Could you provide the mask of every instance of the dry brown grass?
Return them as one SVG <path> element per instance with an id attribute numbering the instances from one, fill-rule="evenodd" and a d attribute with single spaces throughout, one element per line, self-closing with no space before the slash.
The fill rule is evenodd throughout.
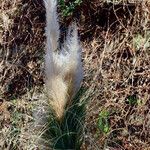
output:
<path id="1" fill-rule="evenodd" d="M 136 3 L 133 5 L 131 5 L 134 11 L 130 11 L 130 6 L 129 4 L 130 17 L 126 18 L 126 23 L 128 20 L 128 24 L 124 24 L 124 20 L 121 16 L 121 12 L 119 15 L 115 10 L 116 22 L 117 26 L 112 27 L 111 25 L 107 27 L 105 32 L 95 32 L 98 37 L 94 37 L 92 41 L 88 45 L 85 41 L 84 57 L 85 77 L 85 84 L 92 90 L 92 94 L 90 102 L 87 110 L 86 131 L 85 145 L 86 149 L 99 149 L 103 147 L 110 149 L 126 149 L 130 150 L 135 149 L 149 149 L 150 145 L 150 139 L 149 128 L 150 124 L 149 117 L 150 114 L 149 109 L 150 93 L 149 89 L 150 85 L 150 65 L 149 61 L 150 57 L 150 41 L 149 26 L 150 28 L 149 15 L 150 13 L 146 1 L 141 4 Z M 111 127 L 110 132 L 106 134 L 99 132 L 97 128 L 98 128 L 97 121 L 99 117 L 99 112 L 105 109 L 111 113 L 108 119 Z M 128 101 L 129 97 L 135 98 L 137 100 L 137 104 L 131 106 Z M 114 11 L 117 6 L 112 6 L 108 8 L 112 14 L 111 7 Z M 115 28 L 117 32 L 113 32 Z M 111 14 L 109 15 L 112 17 L 114 16 Z M 108 18 L 103 17 L 104 20 Z M 119 5 L 118 9 L 121 8 Z M 124 16 L 126 17 L 127 12 Z M 104 21 L 104 26 L 106 23 Z M 111 23 L 111 17 L 110 20 Z"/>
<path id="2" fill-rule="evenodd" d="M 87 106 L 87 111 L 85 127 L 85 131 L 83 149 L 92 150 L 106 149 L 113 150 L 149 150 L 150 144 L 150 67 L 150 4 L 147 0 L 140 2 L 139 0 L 129 4 L 123 0 L 119 5 L 107 4 L 102 1 L 95 0 L 90 2 L 84 0 L 83 4 L 76 10 L 82 14 L 79 20 L 77 13 L 72 15 L 77 18 L 79 23 L 79 29 L 83 46 L 83 54 L 84 76 L 83 87 L 88 89 L 85 96 L 89 97 L 89 102 Z M 40 1 L 18 0 L 12 2 L 5 0 L 0 5 L 0 82 L 0 111 L 1 115 L 0 120 L 0 149 L 14 150 L 21 149 L 26 150 L 31 149 L 35 149 L 34 143 L 31 139 L 31 131 L 33 119 L 32 115 L 33 107 L 37 100 L 43 98 L 43 74 L 42 76 L 43 62 L 42 58 L 44 47 L 44 12 L 44 8 Z M 106 134 L 99 131 L 97 123 L 99 117 L 99 113 L 105 109 L 110 113 L 108 120 L 110 125 L 110 131 Z M 64 26 L 69 24 L 71 16 L 65 20 Z M 133 103 L 128 102 L 130 98 Z"/>

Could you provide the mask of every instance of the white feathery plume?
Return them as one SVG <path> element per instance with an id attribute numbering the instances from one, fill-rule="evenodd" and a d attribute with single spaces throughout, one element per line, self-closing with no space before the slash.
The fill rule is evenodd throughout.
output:
<path id="1" fill-rule="evenodd" d="M 59 32 L 59 27 L 57 11 L 57 0 L 44 0 L 46 11 L 46 34 L 47 40 L 46 47 L 45 64 L 46 82 L 47 90 L 49 98 L 49 102 L 56 114 L 59 119 L 63 117 L 64 109 L 66 105 L 73 97 L 76 93 L 80 86 L 83 74 L 82 68 L 81 57 L 81 48 L 79 42 L 78 36 L 77 29 L 76 25 L 74 24 L 69 27 L 68 34 L 64 43 L 64 45 L 60 51 L 56 51 L 57 48 L 58 50 Z"/>

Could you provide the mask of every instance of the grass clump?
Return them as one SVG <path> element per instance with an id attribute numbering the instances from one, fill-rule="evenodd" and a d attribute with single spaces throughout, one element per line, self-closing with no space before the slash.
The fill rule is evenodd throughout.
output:
<path id="1" fill-rule="evenodd" d="M 81 94 L 82 96 L 84 92 L 82 88 L 78 93 L 76 97 L 74 99 L 71 106 L 67 108 L 66 109 L 64 116 L 62 120 L 58 120 L 55 115 L 50 109 L 50 113 L 51 112 L 48 118 L 48 128 L 45 133 L 44 136 L 44 140 L 45 138 L 47 142 L 50 139 L 52 149 L 62 149 L 66 150 L 67 149 L 71 149 L 80 150 L 83 140 L 84 125 L 85 113 L 85 107 L 86 103 L 84 99 L 84 101 L 81 101 Z"/>

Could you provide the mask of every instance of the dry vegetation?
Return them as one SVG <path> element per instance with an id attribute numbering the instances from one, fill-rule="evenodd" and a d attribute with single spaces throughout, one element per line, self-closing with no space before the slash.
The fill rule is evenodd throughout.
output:
<path id="1" fill-rule="evenodd" d="M 111 3 L 103 0 L 83 0 L 82 4 L 76 8 L 72 16 L 61 19 L 62 38 L 63 32 L 73 18 L 77 20 L 83 48 L 83 57 L 84 75 L 83 88 L 87 89 L 85 96 L 89 98 L 86 117 L 84 137 L 84 141 L 82 149 L 93 150 L 107 149 L 110 150 L 150 150 L 150 58 L 150 3 L 148 0 L 138 1 L 129 1 L 130 3 L 122 0 L 118 3 L 119 0 Z M 44 36 L 45 16 L 44 6 L 40 0 L 33 1 L 31 0 L 17 0 L 13 1 L 5 0 L 0 3 L 0 149 L 13 150 L 22 150 L 35 149 L 33 139 L 31 135 L 32 131 L 31 129 L 33 120 L 32 113 L 34 105 L 38 100 L 44 98 L 43 81 L 44 76 L 43 72 Z M 100 113 L 106 111 L 107 115 L 103 117 L 104 125 L 107 125 L 108 130 L 104 132 L 98 122 L 101 116 Z"/>

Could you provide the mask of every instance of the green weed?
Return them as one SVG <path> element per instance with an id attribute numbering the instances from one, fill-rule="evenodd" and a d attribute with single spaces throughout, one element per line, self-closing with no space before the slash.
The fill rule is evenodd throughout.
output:
<path id="1" fill-rule="evenodd" d="M 107 134 L 110 130 L 109 117 L 110 113 L 109 115 L 109 111 L 105 110 L 103 110 L 99 113 L 98 124 L 97 122 L 98 128 L 99 130 L 105 134 Z"/>
<path id="2" fill-rule="evenodd" d="M 62 14 L 63 17 L 64 15 L 64 17 L 72 15 L 72 14 L 77 6 L 79 6 L 82 2 L 82 0 L 74 0 L 73 2 L 69 2 L 68 6 L 65 2 L 65 0 L 59 0 L 59 3 Z"/>
<path id="3" fill-rule="evenodd" d="M 146 31 L 144 36 L 143 36 L 140 34 L 135 35 L 133 39 L 133 47 L 137 50 L 138 50 L 143 47 L 145 49 L 149 48 L 150 46 L 150 32 Z"/>
<path id="4" fill-rule="evenodd" d="M 138 104 L 138 99 L 134 96 L 128 96 L 127 101 L 129 104 L 129 105 L 133 106 Z"/>

